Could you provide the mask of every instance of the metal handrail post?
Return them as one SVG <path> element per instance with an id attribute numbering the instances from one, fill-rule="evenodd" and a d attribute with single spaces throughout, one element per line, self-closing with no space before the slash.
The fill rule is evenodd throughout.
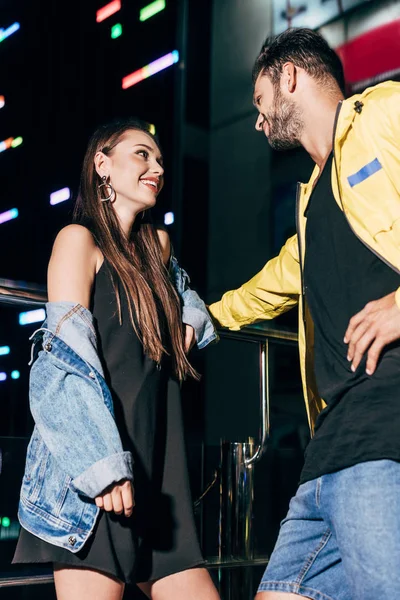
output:
<path id="1" fill-rule="evenodd" d="M 270 430 L 270 400 L 269 377 L 269 340 L 267 337 L 260 345 L 260 437 L 260 441 L 254 455 L 245 461 L 246 466 L 249 467 L 257 462 L 266 453 Z"/>

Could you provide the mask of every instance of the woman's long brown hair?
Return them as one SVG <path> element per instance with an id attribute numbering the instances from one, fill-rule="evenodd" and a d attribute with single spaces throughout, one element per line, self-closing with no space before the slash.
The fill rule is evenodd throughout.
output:
<path id="1" fill-rule="evenodd" d="M 109 156 L 128 130 L 144 131 L 159 145 L 158 139 L 150 133 L 148 125 L 140 120 L 130 118 L 100 127 L 93 135 L 89 143 L 84 160 L 81 176 L 80 191 L 74 210 L 74 222 L 84 225 L 92 232 L 96 243 L 120 281 L 127 298 L 131 324 L 142 343 L 146 355 L 158 363 L 168 351 L 164 344 L 158 308 L 164 313 L 166 326 L 169 333 L 172 359 L 175 373 L 181 381 L 190 375 L 198 380 L 198 375 L 187 359 L 184 346 L 184 337 L 179 296 L 169 280 L 168 271 L 163 262 L 161 245 L 156 229 L 147 216 L 143 219 L 139 216 L 135 222 L 128 239 L 123 232 L 111 202 L 101 202 L 101 193 L 98 187 L 102 182 L 96 171 L 94 161 L 96 153 L 100 151 Z M 121 302 L 117 281 L 113 278 L 113 284 L 117 300 L 120 320 L 122 323 Z"/>

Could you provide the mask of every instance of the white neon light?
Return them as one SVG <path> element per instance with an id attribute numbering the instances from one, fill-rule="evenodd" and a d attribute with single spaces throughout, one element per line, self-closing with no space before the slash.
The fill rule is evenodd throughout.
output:
<path id="1" fill-rule="evenodd" d="M 7 377 L 6 373 L 2 372 L 0 372 L 0 382 L 2 382 L 6 380 L 7 378 Z"/>
<path id="2" fill-rule="evenodd" d="M 41 309 L 32 310 L 32 311 L 23 312 L 19 314 L 19 325 L 26 325 L 38 322 L 41 322 L 45 320 L 45 309 L 41 308 Z"/>
<path id="3" fill-rule="evenodd" d="M 174 214 L 173 212 L 169 212 L 164 215 L 164 224 L 166 225 L 170 225 L 174 223 Z"/>
<path id="4" fill-rule="evenodd" d="M 52 206 L 70 199 L 71 195 L 71 193 L 70 188 L 66 187 L 61 189 L 50 194 L 50 203 Z"/>

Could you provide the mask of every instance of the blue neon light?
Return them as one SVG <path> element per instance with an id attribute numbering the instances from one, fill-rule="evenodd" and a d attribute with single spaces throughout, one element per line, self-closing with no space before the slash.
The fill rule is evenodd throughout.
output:
<path id="1" fill-rule="evenodd" d="M 8 37 L 20 29 L 20 23 L 16 22 L 10 26 L 6 29 L 0 29 L 0 42 L 1 42 Z"/>

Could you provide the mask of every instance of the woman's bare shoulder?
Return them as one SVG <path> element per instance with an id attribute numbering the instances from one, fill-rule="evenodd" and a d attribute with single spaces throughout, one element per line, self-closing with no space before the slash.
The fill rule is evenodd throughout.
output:
<path id="1" fill-rule="evenodd" d="M 78 224 L 73 224 L 65 227 L 59 232 L 54 243 L 48 269 L 48 292 L 50 301 L 67 300 L 75 301 L 89 308 L 90 296 L 94 278 L 103 259 L 102 254 L 96 244 L 92 234 L 86 227 Z"/>

